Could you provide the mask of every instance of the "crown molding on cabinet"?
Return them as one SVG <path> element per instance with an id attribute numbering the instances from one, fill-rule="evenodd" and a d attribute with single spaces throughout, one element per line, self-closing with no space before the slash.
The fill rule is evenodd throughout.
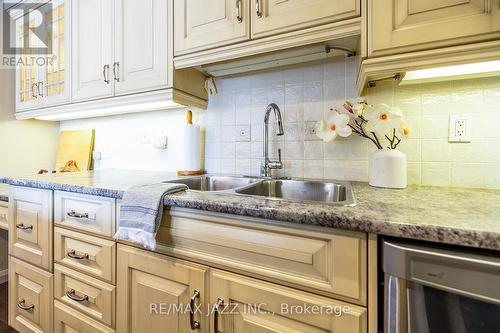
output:
<path id="1" fill-rule="evenodd" d="M 444 48 L 415 52 L 406 53 L 395 55 L 373 58 L 369 58 L 362 61 L 358 74 L 357 83 L 358 92 L 361 96 L 365 91 L 366 86 L 369 81 L 392 77 L 395 73 L 399 73 L 414 70 L 453 65 L 488 61 L 500 59 L 500 40 L 488 42 L 469 44 Z"/>

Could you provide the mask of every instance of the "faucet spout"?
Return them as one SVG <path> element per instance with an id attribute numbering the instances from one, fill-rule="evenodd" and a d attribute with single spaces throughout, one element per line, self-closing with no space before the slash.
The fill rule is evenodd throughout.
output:
<path id="1" fill-rule="evenodd" d="M 279 108 L 275 103 L 271 103 L 266 109 L 264 120 L 264 145 L 263 149 L 264 155 L 264 159 L 261 170 L 261 176 L 266 177 L 271 177 L 271 169 L 283 169 L 283 164 L 281 158 L 281 149 L 278 150 L 279 161 L 271 161 L 269 157 L 269 121 L 270 113 L 273 112 L 275 116 L 277 127 L 276 135 L 280 136 L 284 135 L 284 131 L 283 126 L 281 112 Z"/>

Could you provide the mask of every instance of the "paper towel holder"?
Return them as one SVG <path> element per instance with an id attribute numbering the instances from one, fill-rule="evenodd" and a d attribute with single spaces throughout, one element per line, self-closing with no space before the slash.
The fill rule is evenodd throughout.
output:
<path id="1" fill-rule="evenodd" d="M 202 175 L 206 174 L 206 171 L 202 169 L 198 169 L 200 170 L 180 170 L 177 172 L 178 176 L 193 176 Z M 191 125 L 193 124 L 192 119 L 193 119 L 193 115 L 191 110 L 188 110 L 186 114 L 186 121 L 187 125 Z"/>

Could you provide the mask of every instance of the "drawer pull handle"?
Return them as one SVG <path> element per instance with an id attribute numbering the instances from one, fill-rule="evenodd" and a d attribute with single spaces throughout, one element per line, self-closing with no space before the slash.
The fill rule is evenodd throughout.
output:
<path id="1" fill-rule="evenodd" d="M 5 220 L 7 220 L 7 214 L 0 214 L 0 219 Z"/>
<path id="2" fill-rule="evenodd" d="M 120 71 L 119 73 L 120 63 L 118 62 L 114 62 L 113 65 L 113 73 L 114 79 L 116 82 L 120 82 Z"/>
<path id="3" fill-rule="evenodd" d="M 36 305 L 32 304 L 28 306 L 26 306 L 26 302 L 25 299 L 23 299 L 17 303 L 17 306 L 21 309 L 27 311 L 29 311 L 34 310 L 35 306 Z"/>
<path id="4" fill-rule="evenodd" d="M 104 81 L 106 84 L 110 84 L 110 81 L 108 77 L 109 76 L 109 72 L 110 68 L 109 64 L 107 64 L 103 66 L 103 73 Z"/>
<path id="5" fill-rule="evenodd" d="M 263 15 L 261 9 L 260 0 L 256 0 L 256 14 L 258 18 L 261 18 Z"/>
<path id="6" fill-rule="evenodd" d="M 70 290 L 66 292 L 66 296 L 72 300 L 78 302 L 83 302 L 88 300 L 88 296 L 86 295 L 80 297 L 75 294 L 75 290 L 73 289 Z"/>
<path id="7" fill-rule="evenodd" d="M 17 229 L 26 231 L 29 230 L 33 230 L 33 226 L 32 225 L 28 226 L 26 226 L 23 224 L 16 224 L 16 227 Z"/>
<path id="8" fill-rule="evenodd" d="M 79 213 L 73 210 L 69 211 L 71 212 L 67 212 L 67 216 L 74 218 L 78 218 L 83 219 L 83 218 L 87 219 L 89 218 L 89 214 L 87 213 Z"/>
<path id="9" fill-rule="evenodd" d="M 85 253 L 86 254 L 81 255 L 77 255 L 75 250 L 71 250 L 71 251 L 67 253 L 67 256 L 74 259 L 80 260 L 89 259 L 89 255 Z"/>
<path id="10" fill-rule="evenodd" d="M 200 292 L 199 290 L 195 290 L 193 295 L 190 300 L 190 320 L 191 330 L 200 329 L 200 324 L 199 322 L 194 320 L 194 312 L 196 300 L 200 298 Z"/>
<path id="11" fill-rule="evenodd" d="M 224 333 L 221 331 L 219 331 L 219 310 L 220 306 L 224 305 L 224 300 L 219 298 L 214 308 L 214 332 L 217 333 Z"/>
<path id="12" fill-rule="evenodd" d="M 236 3 L 236 14 L 237 22 L 241 23 L 243 20 L 243 18 L 241 14 L 241 10 L 242 0 L 237 0 Z"/>

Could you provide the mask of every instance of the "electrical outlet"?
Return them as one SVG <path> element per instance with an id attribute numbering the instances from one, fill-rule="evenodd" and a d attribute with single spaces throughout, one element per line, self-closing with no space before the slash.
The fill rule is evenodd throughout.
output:
<path id="1" fill-rule="evenodd" d="M 236 141 L 239 142 L 247 142 L 251 141 L 251 127 L 248 125 L 240 125 L 242 126 L 237 126 L 236 131 Z"/>
<path id="2" fill-rule="evenodd" d="M 471 116 L 467 114 L 463 115 L 450 115 L 449 136 L 449 142 L 471 142 Z"/>
<path id="3" fill-rule="evenodd" d="M 305 131 L 304 135 L 305 141 L 313 141 L 320 140 L 320 139 L 316 134 L 316 126 L 317 122 L 306 122 L 305 125 Z"/>

